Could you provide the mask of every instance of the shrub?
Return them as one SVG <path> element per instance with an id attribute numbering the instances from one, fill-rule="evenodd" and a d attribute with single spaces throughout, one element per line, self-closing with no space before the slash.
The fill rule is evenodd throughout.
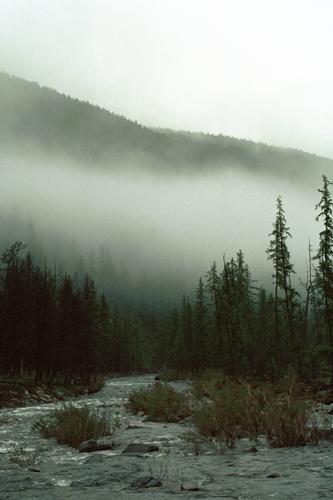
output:
<path id="1" fill-rule="evenodd" d="M 195 423 L 203 437 L 211 440 L 215 438 L 229 448 L 233 448 L 235 443 L 236 438 L 247 434 L 253 437 L 257 434 L 257 424 L 251 420 L 257 413 L 258 408 L 255 400 L 250 397 L 249 387 L 245 384 L 239 385 L 234 382 L 229 382 L 224 385 L 213 388 L 209 388 L 206 384 L 200 384 L 197 388 L 197 393 L 200 397 L 201 403 L 196 413 Z"/>
<path id="2" fill-rule="evenodd" d="M 184 395 L 178 392 L 172 387 L 164 383 L 163 384 L 156 382 L 152 388 L 140 390 L 131 394 L 129 398 L 129 406 L 132 412 L 142 411 L 152 417 L 162 419 L 167 422 L 177 422 L 192 414 L 188 400 Z"/>
<path id="3" fill-rule="evenodd" d="M 254 439 L 261 434 L 267 435 L 269 443 L 275 447 L 296 446 L 303 445 L 313 440 L 313 435 L 308 427 L 308 422 L 313 412 L 313 403 L 305 400 L 295 381 L 284 381 L 281 385 L 275 386 L 267 384 L 261 384 L 254 388 L 245 382 L 236 382 L 229 380 L 216 380 L 196 384 L 196 394 L 200 401 L 200 405 L 196 414 L 195 423 L 201 435 L 208 439 L 216 439 L 226 447 L 233 448 L 237 437 L 247 436 Z"/>
<path id="4" fill-rule="evenodd" d="M 302 446 L 313 440 L 313 435 L 308 425 L 308 421 L 313 413 L 313 403 L 305 400 L 296 395 L 287 393 L 283 393 L 266 405 L 263 409 L 262 419 L 263 431 L 267 436 L 269 443 L 275 447 L 298 446 Z"/>
<path id="5" fill-rule="evenodd" d="M 107 410 L 99 411 L 91 411 L 86 405 L 79 407 L 72 404 L 64 404 L 59 408 L 54 410 L 50 416 L 42 417 L 32 425 L 33 429 L 39 431 L 43 437 L 48 438 L 55 437 L 59 444 L 66 444 L 77 449 L 81 443 L 90 439 L 97 439 L 102 436 L 108 435 L 112 435 L 117 425 L 117 420 L 111 421 Z"/>

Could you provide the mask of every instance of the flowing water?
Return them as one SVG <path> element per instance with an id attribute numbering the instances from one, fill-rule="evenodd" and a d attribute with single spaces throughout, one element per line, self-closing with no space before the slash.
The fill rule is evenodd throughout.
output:
<path id="1" fill-rule="evenodd" d="M 162 500 L 174 498 L 185 499 L 225 499 L 254 500 L 268 499 L 297 500 L 333 499 L 333 447 L 331 442 L 324 442 L 317 446 L 277 449 L 268 446 L 264 437 L 255 444 L 257 451 L 253 452 L 253 444 L 246 439 L 238 440 L 234 450 L 226 450 L 222 455 L 218 449 L 206 447 L 203 453 L 196 456 L 194 448 L 184 437 L 188 432 L 188 427 L 185 423 L 172 424 L 145 422 L 143 417 L 135 416 L 128 412 L 125 406 L 128 396 L 132 391 L 148 387 L 155 382 L 152 374 L 108 379 L 100 393 L 75 399 L 76 404 L 86 404 L 92 408 L 109 408 L 112 413 L 117 413 L 120 424 L 113 438 L 117 446 L 112 450 L 84 453 L 66 446 L 60 445 L 53 439 L 47 440 L 31 429 L 31 424 L 42 415 L 47 415 L 56 404 L 46 404 L 14 408 L 0 409 L 0 500 L 43 499 L 143 499 Z M 158 445 L 159 451 L 151 453 L 136 455 L 122 453 L 128 444 L 133 442 Z M 18 465 L 9 459 L 20 446 L 23 450 L 22 455 L 32 457 L 37 449 L 36 464 Z M 132 485 L 139 477 L 150 476 L 161 479 L 163 486 L 148 488 L 138 488 Z M 187 392 L 190 386 L 187 382 L 173 383 L 179 390 Z"/>

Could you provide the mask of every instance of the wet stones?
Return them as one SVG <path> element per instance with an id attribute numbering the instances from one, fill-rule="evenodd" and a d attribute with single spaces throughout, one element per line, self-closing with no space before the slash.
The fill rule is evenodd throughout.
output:
<path id="1" fill-rule="evenodd" d="M 159 447 L 154 445 L 145 444 L 139 443 L 132 443 L 127 446 L 127 448 L 121 453 L 140 454 L 154 452 L 159 450 Z"/>
<path id="2" fill-rule="evenodd" d="M 257 447 L 256 446 L 252 446 L 249 448 L 247 448 L 242 451 L 245 453 L 257 453 L 258 451 Z"/>
<path id="3" fill-rule="evenodd" d="M 145 476 L 139 478 L 134 481 L 131 485 L 132 488 L 145 488 L 158 487 L 162 486 L 162 482 L 157 478 L 155 478 L 151 476 Z"/>
<path id="4" fill-rule="evenodd" d="M 104 436 L 106 437 L 102 437 L 97 440 L 88 440 L 80 444 L 79 448 L 79 452 L 84 453 L 82 452 L 89 453 L 97 451 L 109 450 L 115 448 L 115 444 L 112 440 L 111 442 L 110 436 Z"/>
<path id="5" fill-rule="evenodd" d="M 91 439 L 80 444 L 79 447 L 79 452 L 84 453 L 84 452 L 88 453 L 92 452 L 97 451 L 97 443 L 96 441 Z"/>

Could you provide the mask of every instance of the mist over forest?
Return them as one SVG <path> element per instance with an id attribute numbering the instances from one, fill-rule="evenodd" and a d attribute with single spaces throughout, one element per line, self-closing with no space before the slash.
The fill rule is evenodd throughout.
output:
<path id="1" fill-rule="evenodd" d="M 193 296 L 199 277 L 204 276 L 214 261 L 221 266 L 223 255 L 229 260 L 241 249 L 254 279 L 269 288 L 271 284 L 272 265 L 265 252 L 275 217 L 277 196 L 281 196 L 292 238 L 289 247 L 297 275 L 304 280 L 308 255 L 308 240 L 316 249 L 320 225 L 314 220 L 323 174 L 332 179 L 333 160 L 295 150 L 281 148 L 230 137 L 148 128 L 111 112 L 24 80 L 0 73 L 0 122 L 1 160 L 0 205 L 1 217 L 0 253 L 18 239 L 28 244 L 28 249 L 41 266 L 45 261 L 51 269 L 55 262 L 67 273 L 91 273 L 101 291 L 107 291 L 109 300 L 134 301 L 139 303 L 145 295 L 147 300 L 163 302 L 165 306 L 179 302 L 183 293 Z"/>

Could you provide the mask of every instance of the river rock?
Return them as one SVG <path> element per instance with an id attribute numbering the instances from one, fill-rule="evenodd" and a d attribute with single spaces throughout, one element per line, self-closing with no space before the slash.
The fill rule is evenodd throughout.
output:
<path id="1" fill-rule="evenodd" d="M 127 448 L 121 453 L 130 453 L 134 454 L 143 453 L 148 453 L 152 452 L 160 450 L 159 449 L 159 447 L 154 445 L 145 444 L 139 443 L 132 443 L 127 446 Z"/>
<path id="2" fill-rule="evenodd" d="M 97 451 L 97 443 L 96 441 L 91 439 L 80 444 L 79 447 L 79 452 L 88 452 L 88 453 L 92 452 Z"/>
<path id="3" fill-rule="evenodd" d="M 112 440 L 111 436 L 105 436 L 95 440 L 93 439 L 85 441 L 86 442 L 81 443 L 79 447 L 79 451 L 82 452 L 91 453 L 91 452 L 107 450 L 115 448 L 115 444 Z"/>
<path id="4" fill-rule="evenodd" d="M 131 485 L 131 487 L 138 488 L 145 488 L 158 487 L 162 486 L 162 482 L 158 479 L 151 476 L 146 476 L 136 479 Z"/>
<path id="5" fill-rule="evenodd" d="M 257 450 L 256 446 L 252 446 L 249 448 L 247 448 L 242 451 L 245 453 L 256 453 L 258 452 L 258 448 Z"/>
<path id="6" fill-rule="evenodd" d="M 96 442 L 96 451 L 99 451 L 113 449 L 115 448 L 115 444 L 112 440 L 112 437 L 110 436 L 106 436 L 99 438 Z"/>
<path id="7" fill-rule="evenodd" d="M 183 491 L 199 491 L 201 489 L 198 485 L 190 483 L 183 483 L 181 486 L 180 490 Z"/>

